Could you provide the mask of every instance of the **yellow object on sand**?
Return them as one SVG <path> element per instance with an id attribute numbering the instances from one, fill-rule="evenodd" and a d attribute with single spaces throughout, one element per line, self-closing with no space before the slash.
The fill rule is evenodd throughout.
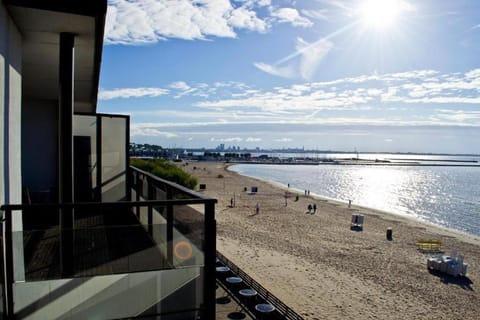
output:
<path id="1" fill-rule="evenodd" d="M 417 246 L 418 250 L 432 252 L 439 252 L 441 251 L 442 243 L 440 240 L 434 240 L 428 239 L 430 240 L 422 239 L 417 241 Z"/>

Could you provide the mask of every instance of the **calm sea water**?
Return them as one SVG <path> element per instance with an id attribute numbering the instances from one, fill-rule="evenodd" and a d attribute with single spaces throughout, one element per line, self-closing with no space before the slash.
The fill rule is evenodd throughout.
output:
<path id="1" fill-rule="evenodd" d="M 246 175 L 287 185 L 289 183 L 291 188 L 310 191 L 319 195 L 344 201 L 351 199 L 353 203 L 398 214 L 404 215 L 441 226 L 480 236 L 480 167 L 458 167 L 383 166 L 305 165 L 274 165 L 241 164 L 232 166 L 230 170 Z"/>

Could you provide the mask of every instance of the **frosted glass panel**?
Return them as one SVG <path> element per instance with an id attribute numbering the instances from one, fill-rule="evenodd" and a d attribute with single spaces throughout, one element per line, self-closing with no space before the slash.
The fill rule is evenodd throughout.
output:
<path id="1" fill-rule="evenodd" d="M 102 164 L 101 179 L 102 183 L 101 188 L 103 202 L 107 202 L 125 200 L 127 194 L 126 181 L 126 170 L 127 172 L 126 158 L 127 152 L 126 147 L 127 135 L 126 128 L 127 120 L 124 118 L 118 118 L 102 117 L 102 135 L 101 139 L 102 151 Z"/>

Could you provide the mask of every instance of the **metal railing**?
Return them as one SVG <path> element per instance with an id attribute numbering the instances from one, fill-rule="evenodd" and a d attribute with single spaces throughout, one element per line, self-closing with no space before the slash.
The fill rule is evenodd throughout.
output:
<path id="1" fill-rule="evenodd" d="M 202 232 L 203 237 L 201 245 L 204 257 L 203 272 L 204 281 L 203 296 L 202 319 L 213 319 L 215 315 L 215 262 L 216 244 L 215 207 L 216 199 L 208 198 L 200 194 L 171 182 L 156 177 L 138 169 L 131 167 L 129 173 L 128 181 L 135 182 L 130 184 L 130 188 L 136 193 L 137 197 L 134 201 L 74 203 L 24 204 L 7 204 L 0 207 L 3 214 L 3 224 L 4 236 L 2 240 L 4 248 L 3 266 L 5 271 L 2 275 L 3 292 L 3 314 L 5 318 L 15 317 L 13 287 L 15 281 L 14 276 L 14 265 L 13 230 L 13 212 L 46 212 L 99 211 L 106 214 L 113 214 L 119 210 L 127 210 L 134 212 L 146 208 L 149 214 L 149 232 L 152 222 L 152 215 L 156 207 L 166 207 L 167 225 L 167 238 L 173 238 L 173 228 L 174 206 L 180 206 L 203 205 L 203 228 Z M 156 200 L 156 193 L 152 190 L 164 190 L 167 199 Z M 71 277 L 73 272 L 69 270 L 63 277 Z M 170 257 L 173 250 L 170 244 L 168 250 Z M 144 194 L 148 194 L 146 199 L 140 196 Z M 60 259 L 74 259 L 67 256 Z M 147 183 L 138 183 L 140 180 Z M 59 232 L 68 232 L 63 229 Z"/>

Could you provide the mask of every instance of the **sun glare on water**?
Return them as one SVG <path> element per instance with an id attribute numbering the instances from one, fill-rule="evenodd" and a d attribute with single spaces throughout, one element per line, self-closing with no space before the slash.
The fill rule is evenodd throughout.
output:
<path id="1" fill-rule="evenodd" d="M 401 0 L 366 0 L 360 4 L 358 11 L 361 21 L 367 25 L 376 29 L 382 30 L 390 28 L 394 26 L 400 14 L 406 9 L 405 7 L 406 3 Z"/>

